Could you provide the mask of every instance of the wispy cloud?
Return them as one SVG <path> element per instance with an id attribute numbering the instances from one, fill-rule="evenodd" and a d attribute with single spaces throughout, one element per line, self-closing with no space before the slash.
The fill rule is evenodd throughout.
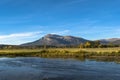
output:
<path id="1" fill-rule="evenodd" d="M 11 2 L 13 0 L 2 0 L 1 2 L 0 0 L 0 5 L 1 5 Z"/>
<path id="2" fill-rule="evenodd" d="M 0 25 L 3 24 L 15 24 L 28 23 L 32 22 L 32 17 L 35 15 L 29 14 L 25 15 L 21 15 L 15 16 L 4 16 L 0 18 Z"/>
<path id="3" fill-rule="evenodd" d="M 8 44 L 17 45 L 25 43 L 34 41 L 44 36 L 45 34 L 46 36 L 46 33 L 50 34 L 47 32 L 39 31 L 37 32 L 30 32 L 20 33 L 16 33 L 5 35 L 0 35 L 0 44 Z M 51 34 L 66 35 L 69 34 L 70 30 L 63 30 L 65 31 L 54 32 L 52 33 L 51 31 Z"/>
<path id="4" fill-rule="evenodd" d="M 88 0 L 69 0 L 65 2 L 58 5 L 57 4 L 55 8 L 61 8 L 62 7 L 74 5 L 74 4 L 86 2 Z"/>
<path id="5" fill-rule="evenodd" d="M 0 21 L 0 25 L 8 24 L 6 25 L 13 24 L 18 24 L 27 23 L 31 21 L 29 20 L 25 20 L 21 21 L 23 20 L 19 21 L 15 20 L 17 21 L 13 20 L 10 21 L 11 20 L 9 20 L 7 21 Z"/>
<path id="6" fill-rule="evenodd" d="M 15 38 L 20 37 L 18 38 L 23 37 L 29 37 L 40 34 L 42 32 L 30 32 L 26 33 L 18 33 L 6 35 L 0 35 L 0 39 Z"/>
<path id="7" fill-rule="evenodd" d="M 86 0 L 74 0 L 69 2 L 65 5 L 70 5 L 74 4 L 82 2 L 81 3 L 88 1 Z"/>
<path id="8" fill-rule="evenodd" d="M 64 35 L 68 34 L 70 31 L 71 30 L 63 30 L 65 31 L 61 31 L 50 33 L 53 34 Z"/>
<path id="9" fill-rule="evenodd" d="M 5 35 L 0 35 L 0 44 L 15 44 L 16 45 L 24 43 L 29 42 L 35 39 L 36 38 L 40 37 L 41 35 L 42 37 L 42 31 L 38 31 L 40 32 L 29 32 L 21 33 L 17 33 Z"/>
<path id="10" fill-rule="evenodd" d="M 113 38 L 120 38 L 120 28 L 119 27 L 117 28 L 118 27 L 114 28 L 116 26 L 112 27 L 113 26 L 107 27 L 108 26 L 104 27 L 97 26 L 95 27 L 84 30 L 80 31 L 81 32 L 76 32 L 77 35 L 84 35 L 82 36 L 88 39 L 94 40 L 99 39 Z"/>
<path id="11" fill-rule="evenodd" d="M 4 5 L 9 4 L 13 5 L 18 6 L 28 1 L 26 0 L 22 0 L 18 1 L 14 0 L 2 0 L 1 2 L 0 0 L 0 5 Z"/>

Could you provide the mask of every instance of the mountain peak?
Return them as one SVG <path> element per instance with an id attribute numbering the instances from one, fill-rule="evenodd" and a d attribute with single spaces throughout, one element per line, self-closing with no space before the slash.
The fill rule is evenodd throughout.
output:
<path id="1" fill-rule="evenodd" d="M 35 45 L 33 46 L 38 45 L 44 45 L 57 46 L 65 46 L 74 45 L 78 45 L 82 43 L 86 43 L 84 42 L 89 41 L 87 40 L 82 38 L 71 36 L 64 36 L 53 34 L 48 34 L 46 35 L 42 38 L 36 41 L 30 43 L 24 44 L 22 45 L 29 45 L 27 46 L 31 45 Z"/>
<path id="2" fill-rule="evenodd" d="M 48 34 L 43 37 L 62 37 L 60 35 L 54 34 Z"/>

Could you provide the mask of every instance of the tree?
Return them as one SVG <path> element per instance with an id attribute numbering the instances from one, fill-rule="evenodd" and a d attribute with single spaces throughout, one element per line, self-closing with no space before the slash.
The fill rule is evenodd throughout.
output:
<path id="1" fill-rule="evenodd" d="M 90 42 L 86 42 L 84 46 L 86 47 L 84 48 L 90 48 L 91 47 L 91 43 Z"/>
<path id="2" fill-rule="evenodd" d="M 98 40 L 94 42 L 94 47 L 98 48 L 100 44 L 101 44 L 99 40 Z"/>
<path id="3" fill-rule="evenodd" d="M 82 42 L 80 45 L 80 48 L 84 48 L 84 44 Z"/>

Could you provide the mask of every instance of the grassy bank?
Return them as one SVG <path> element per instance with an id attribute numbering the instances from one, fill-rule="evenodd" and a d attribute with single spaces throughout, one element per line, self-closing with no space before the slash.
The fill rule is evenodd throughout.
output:
<path id="1" fill-rule="evenodd" d="M 71 58 L 76 58 L 83 57 L 87 58 L 92 57 L 120 57 L 120 48 L 87 48 L 83 49 L 77 48 L 53 48 L 49 49 L 35 49 L 33 50 L 29 49 L 25 49 L 13 50 L 15 49 L 11 50 L 0 50 L 0 56 L 16 57 L 59 57 L 64 58 L 62 57 Z"/>

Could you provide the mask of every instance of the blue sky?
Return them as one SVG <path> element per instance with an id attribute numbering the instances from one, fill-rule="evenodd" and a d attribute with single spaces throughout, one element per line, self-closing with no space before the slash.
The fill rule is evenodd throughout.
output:
<path id="1" fill-rule="evenodd" d="M 50 33 L 62 35 L 71 35 L 81 37 L 92 40 L 107 38 L 111 38 L 115 37 L 116 38 L 120 38 L 120 4 L 120 0 L 3 0 L 1 1 L 0 2 L 0 44 L 19 44 L 33 41 L 38 39 L 45 35 Z"/>

